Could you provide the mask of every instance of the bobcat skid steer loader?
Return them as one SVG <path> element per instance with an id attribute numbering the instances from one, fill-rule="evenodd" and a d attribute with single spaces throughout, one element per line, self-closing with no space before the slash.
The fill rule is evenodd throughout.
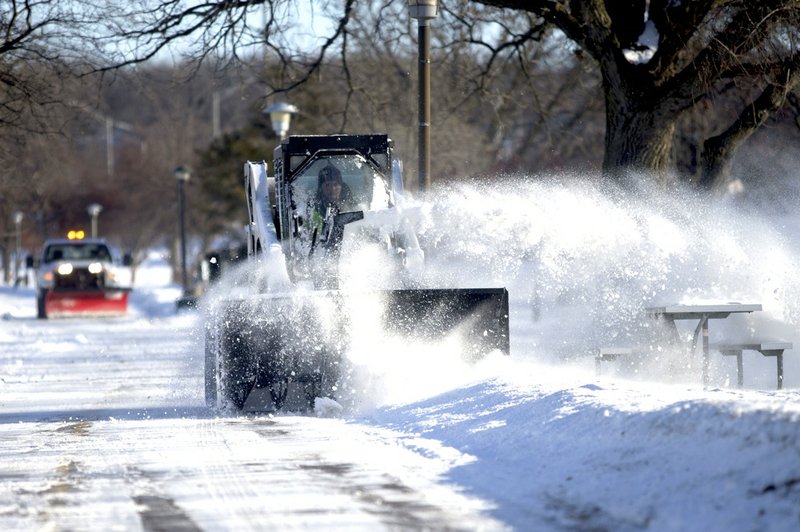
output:
<path id="1" fill-rule="evenodd" d="M 345 356 L 353 331 L 368 328 L 409 339 L 435 340 L 454 333 L 460 336 L 464 357 L 475 360 L 494 350 L 509 354 L 509 322 L 508 293 L 505 288 L 463 288 L 422 286 L 419 273 L 424 270 L 424 256 L 413 227 L 414 209 L 404 199 L 399 164 L 392 160 L 392 141 L 385 135 L 290 136 L 274 150 L 273 177 L 268 176 L 265 162 L 247 162 L 243 168 L 249 217 L 247 271 L 225 295 L 214 298 L 209 307 L 206 332 L 205 391 L 209 407 L 272 411 L 284 408 L 294 411 L 313 407 L 316 397 L 338 398 L 345 369 Z M 382 258 L 379 282 L 346 283 L 343 256 L 358 246 L 376 251 Z"/>

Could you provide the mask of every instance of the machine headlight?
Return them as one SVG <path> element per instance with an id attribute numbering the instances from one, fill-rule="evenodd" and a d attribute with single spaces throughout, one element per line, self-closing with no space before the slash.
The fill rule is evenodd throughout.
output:
<path id="1" fill-rule="evenodd" d="M 103 268 L 102 264 L 98 262 L 94 262 L 96 263 L 90 263 L 88 267 L 88 271 L 93 274 L 98 274 L 102 272 Z"/>
<path id="2" fill-rule="evenodd" d="M 71 274 L 73 271 L 73 267 L 71 263 L 63 263 L 58 266 L 57 271 L 59 275 L 63 275 L 65 276 Z"/>

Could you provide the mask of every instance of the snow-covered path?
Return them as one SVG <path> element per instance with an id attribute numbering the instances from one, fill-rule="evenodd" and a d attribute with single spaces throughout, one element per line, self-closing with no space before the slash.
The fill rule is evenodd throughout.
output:
<path id="1" fill-rule="evenodd" d="M 191 530 L 260 530 L 280 528 L 363 530 L 432 528 L 436 529 L 501 528 L 500 523 L 480 513 L 487 503 L 466 496 L 455 487 L 439 484 L 439 476 L 462 457 L 450 449 L 424 456 L 398 446 L 391 431 L 348 424 L 345 420 L 307 417 L 218 417 L 202 405 L 202 344 L 197 344 L 197 315 L 191 313 L 166 319 L 66 320 L 6 319 L 2 347 L 3 398 L 0 413 L 0 527 L 4 530 L 174 529 Z"/>
<path id="2" fill-rule="evenodd" d="M 24 423 L 3 427 L 2 439 L 15 441 L 16 452 L 3 452 L 2 477 L 7 488 L 2 491 L 2 521 L 4 530 L 29 530 L 47 526 L 62 530 L 121 529 L 165 530 L 185 526 L 207 530 L 331 529 L 354 530 L 406 529 L 499 528 L 477 512 L 482 505 L 434 482 L 436 465 L 410 452 L 401 453 L 384 438 L 332 420 L 279 418 L 195 419 L 167 417 L 163 418 Z M 16 466 L 25 461 L 24 473 Z M 30 453 L 37 454 L 32 464 Z"/>

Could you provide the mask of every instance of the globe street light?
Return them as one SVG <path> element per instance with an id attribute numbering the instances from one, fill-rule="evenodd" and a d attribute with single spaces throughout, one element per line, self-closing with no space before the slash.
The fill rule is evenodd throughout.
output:
<path id="1" fill-rule="evenodd" d="M 102 206 L 96 203 L 92 203 L 87 207 L 87 211 L 91 218 L 91 238 L 97 238 L 98 234 L 98 217 L 102 210 Z"/>
<path id="2" fill-rule="evenodd" d="M 182 286 L 184 295 L 188 294 L 188 279 L 186 263 L 185 215 L 184 198 L 184 187 L 191 177 L 190 171 L 186 168 L 182 166 L 178 166 L 174 171 L 174 175 L 176 179 L 178 188 L 179 233 L 181 257 L 181 264 Z"/>
<path id="3" fill-rule="evenodd" d="M 437 17 L 438 13 L 438 0 L 408 0 L 409 14 L 418 21 L 418 54 L 419 58 L 418 73 L 419 87 L 418 91 L 419 139 L 419 152 L 418 159 L 419 167 L 418 176 L 420 193 L 429 190 L 431 185 L 430 172 L 430 47 L 429 21 Z"/>
<path id="4" fill-rule="evenodd" d="M 23 218 L 23 213 L 20 211 L 14 211 L 12 214 L 12 219 L 15 226 L 15 255 L 14 270 L 15 286 L 19 285 L 20 281 L 19 274 L 21 241 L 21 225 Z"/>
<path id="5" fill-rule="evenodd" d="M 283 102 L 277 102 L 265 107 L 262 111 L 263 114 L 269 115 L 272 127 L 275 133 L 281 140 L 286 137 L 288 133 L 292 115 L 300 112 L 296 106 Z"/>

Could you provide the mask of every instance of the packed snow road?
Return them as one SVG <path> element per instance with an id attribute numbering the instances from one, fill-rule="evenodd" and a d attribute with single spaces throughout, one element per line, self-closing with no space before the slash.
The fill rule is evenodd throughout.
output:
<path id="1" fill-rule="evenodd" d="M 316 528 L 352 530 L 501 528 L 499 524 L 480 513 L 485 505 L 437 482 L 438 474 L 460 456 L 448 456 L 447 450 L 432 449 L 427 458 L 398 446 L 389 432 L 352 425 L 342 420 L 289 415 L 224 417 L 205 408 L 202 398 L 203 359 L 197 314 L 187 314 L 154 320 L 136 317 L 113 320 L 37 320 L 32 317 L 6 316 L 2 323 L 3 398 L 0 416 L 0 529 L 7 530 L 137 530 L 188 530 Z"/>
<path id="2" fill-rule="evenodd" d="M 83 322 L 59 321 L 20 320 L 17 348 L 22 355 L 13 374 L 3 378 L 9 389 L 0 419 L 4 444 L 0 469 L 3 484 L 0 517 L 3 529 L 33 529 L 52 524 L 58 529 L 134 529 L 140 525 L 144 530 L 295 527 L 355 528 L 410 527 L 459 528 L 485 519 L 468 511 L 479 507 L 460 495 L 435 485 L 435 464 L 410 453 L 406 457 L 378 433 L 370 434 L 337 420 L 308 417 L 217 417 L 201 405 L 202 374 L 191 316 L 146 324 L 116 320 Z"/>

